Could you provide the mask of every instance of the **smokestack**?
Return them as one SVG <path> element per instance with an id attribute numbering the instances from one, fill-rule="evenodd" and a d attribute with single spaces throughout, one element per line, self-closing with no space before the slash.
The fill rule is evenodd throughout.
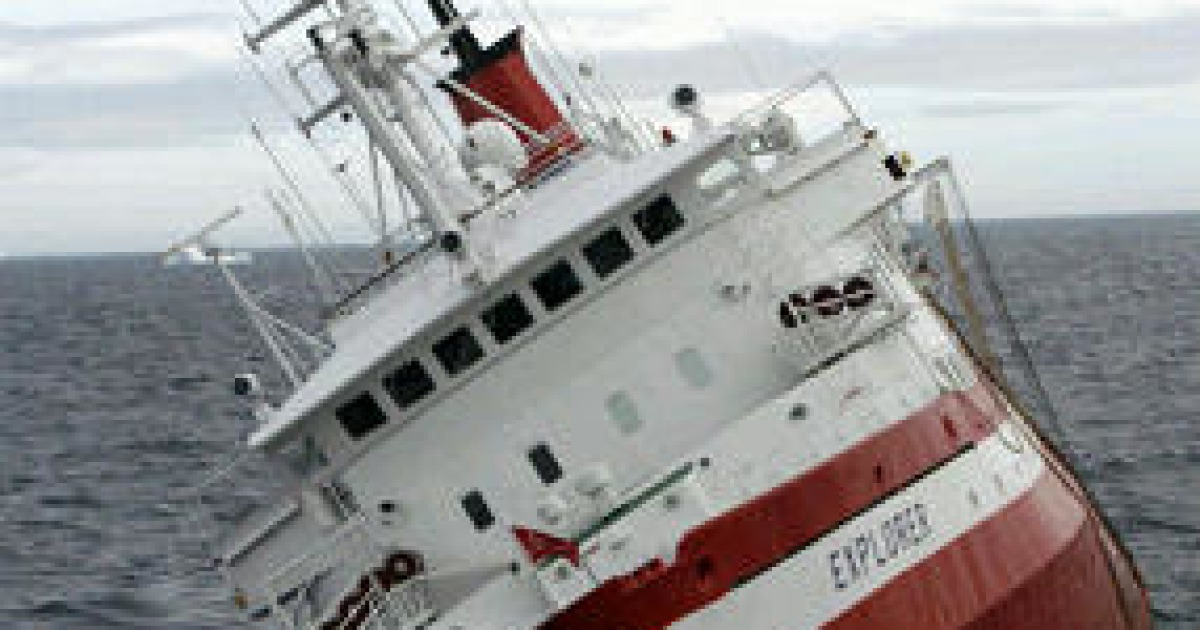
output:
<path id="1" fill-rule="evenodd" d="M 451 50 L 457 59 L 458 67 L 450 74 L 451 78 L 540 134 L 552 136 L 552 146 L 533 151 L 533 161 L 537 162 L 542 154 L 556 153 L 564 147 L 577 149 L 578 137 L 564 125 L 564 117 L 539 80 L 535 77 L 526 60 L 522 44 L 522 31 L 519 27 L 485 49 L 466 26 L 450 36 Z M 466 127 L 477 121 L 495 117 L 491 113 L 474 101 L 447 89 L 462 123 Z M 450 0 L 429 0 L 430 7 L 439 24 L 445 27 L 461 15 Z M 516 130 L 525 142 L 530 140 Z"/>

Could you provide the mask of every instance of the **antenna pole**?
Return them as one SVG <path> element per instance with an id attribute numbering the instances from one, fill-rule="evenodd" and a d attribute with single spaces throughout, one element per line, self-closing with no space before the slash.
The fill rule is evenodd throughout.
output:
<path id="1" fill-rule="evenodd" d="M 473 67 L 480 64 L 484 58 L 483 50 L 478 40 L 468 27 L 464 26 L 450 36 L 451 49 L 464 67 Z M 461 17 L 460 13 L 450 0 L 428 0 L 429 6 L 440 26 L 447 27 Z"/>
<path id="2" fill-rule="evenodd" d="M 355 111 L 375 144 L 385 156 L 395 172 L 433 222 L 439 233 L 461 233 L 461 227 L 442 198 L 436 185 L 427 174 L 425 167 L 408 152 L 404 138 L 392 127 L 389 119 L 362 81 L 364 75 L 380 78 L 381 73 L 364 65 L 369 46 L 361 28 L 351 28 L 349 37 L 352 46 L 347 47 L 343 41 L 326 41 L 319 28 L 309 30 L 309 37 L 329 75 L 345 99 Z"/>

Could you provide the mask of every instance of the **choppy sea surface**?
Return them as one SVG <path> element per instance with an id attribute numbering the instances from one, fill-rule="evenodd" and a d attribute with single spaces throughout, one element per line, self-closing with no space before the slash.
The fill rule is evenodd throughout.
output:
<path id="1" fill-rule="evenodd" d="M 211 575 L 190 571 L 201 559 L 179 526 L 189 507 L 174 499 L 210 472 L 249 425 L 229 391 L 233 373 L 270 370 L 264 352 L 214 269 L 162 268 L 152 256 L 107 257 L 0 260 L 0 627 L 16 630 L 130 628 L 226 628 L 240 624 L 228 594 Z M 1167 217 L 989 222 L 981 228 L 1017 319 L 1066 426 L 1071 447 L 1081 455 L 1083 475 L 1137 557 L 1150 585 L 1160 629 L 1200 629 L 1200 302 L 1200 215 Z M 263 253 L 242 273 L 272 307 L 293 313 L 308 310 L 302 268 L 293 253 Z"/>

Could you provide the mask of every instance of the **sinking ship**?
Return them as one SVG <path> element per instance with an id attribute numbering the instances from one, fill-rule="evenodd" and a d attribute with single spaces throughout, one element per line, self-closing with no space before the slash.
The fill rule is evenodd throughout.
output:
<path id="1" fill-rule="evenodd" d="M 333 96 L 297 118 L 302 133 L 340 121 L 367 135 L 378 167 L 407 205 L 404 253 L 380 244 L 378 267 L 368 278 L 326 301 L 322 331 L 307 334 L 256 308 L 248 308 L 288 378 L 268 392 L 255 375 L 238 376 L 235 387 L 257 419 L 238 458 L 200 486 L 201 509 L 266 478 L 278 485 L 236 516 L 219 514 L 209 551 L 245 618 L 273 628 L 476 630 L 983 629 L 1138 629 L 1151 627 L 1145 590 L 1129 555 L 1085 488 L 984 347 L 969 274 L 953 252 L 931 253 L 964 201 L 948 159 L 918 165 L 862 120 L 844 90 L 826 72 L 788 86 L 729 120 L 713 120 L 692 86 L 666 87 L 664 94 L 680 116 L 673 129 L 643 124 L 623 108 L 592 65 L 568 62 L 538 21 L 486 43 L 477 35 L 478 12 L 462 13 L 447 0 L 399 8 L 436 26 L 398 30 L 365 0 L 303 0 L 246 36 L 255 52 L 290 33 L 306 47 L 300 65 L 324 78 Z M 311 349 L 312 360 L 300 362 L 286 339 Z"/>

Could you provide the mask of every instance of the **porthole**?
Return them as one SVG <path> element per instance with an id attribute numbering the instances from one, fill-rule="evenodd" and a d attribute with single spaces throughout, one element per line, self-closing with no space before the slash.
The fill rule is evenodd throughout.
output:
<path id="1" fill-rule="evenodd" d="M 713 382 L 713 374 L 709 364 L 698 350 L 694 348 L 687 348 L 675 354 L 675 363 L 680 374 L 687 383 L 693 387 L 699 389 L 707 388 Z"/>
<path id="2" fill-rule="evenodd" d="M 639 431 L 643 423 L 637 407 L 632 398 L 626 392 L 617 392 L 610 395 L 606 401 L 607 412 L 613 422 L 623 434 L 630 435 Z"/>
<path id="3" fill-rule="evenodd" d="M 494 514 L 480 491 L 476 490 L 472 490 L 463 496 L 461 500 L 461 504 L 468 517 L 477 531 L 484 531 L 490 528 L 496 521 Z"/>
<path id="4" fill-rule="evenodd" d="M 462 326 L 433 345 L 433 352 L 448 375 L 454 376 L 466 370 L 484 356 L 484 352 L 476 339 L 466 327 Z"/>
<path id="5" fill-rule="evenodd" d="M 483 312 L 481 316 L 482 321 L 497 343 L 503 344 L 515 338 L 534 323 L 533 317 L 518 294 L 510 294 Z"/>
<path id="6" fill-rule="evenodd" d="M 434 380 L 420 362 L 414 360 L 405 364 L 384 378 L 383 383 L 385 390 L 401 410 L 409 408 L 434 391 L 436 387 Z"/>
<path id="7" fill-rule="evenodd" d="M 384 411 L 369 393 L 364 392 L 349 402 L 338 408 L 335 414 L 342 426 L 351 438 L 360 439 L 386 423 L 387 417 Z"/>
<path id="8" fill-rule="evenodd" d="M 561 465 L 547 444 L 539 443 L 528 451 L 527 455 L 529 460 L 540 480 L 547 485 L 553 484 L 562 478 L 563 472 Z"/>
<path id="9" fill-rule="evenodd" d="M 618 228 L 614 227 L 603 232 L 583 247 L 582 250 L 584 257 L 598 277 L 606 278 L 634 258 L 634 250 Z"/>
<path id="10" fill-rule="evenodd" d="M 663 195 L 633 214 L 633 222 L 647 243 L 653 245 L 660 243 L 683 226 L 684 218 L 669 195 Z"/>
<path id="11" fill-rule="evenodd" d="M 547 311 L 553 311 L 560 307 L 582 292 L 583 286 L 581 282 L 570 265 L 566 260 L 560 260 L 537 276 L 531 282 L 531 287 Z"/>

